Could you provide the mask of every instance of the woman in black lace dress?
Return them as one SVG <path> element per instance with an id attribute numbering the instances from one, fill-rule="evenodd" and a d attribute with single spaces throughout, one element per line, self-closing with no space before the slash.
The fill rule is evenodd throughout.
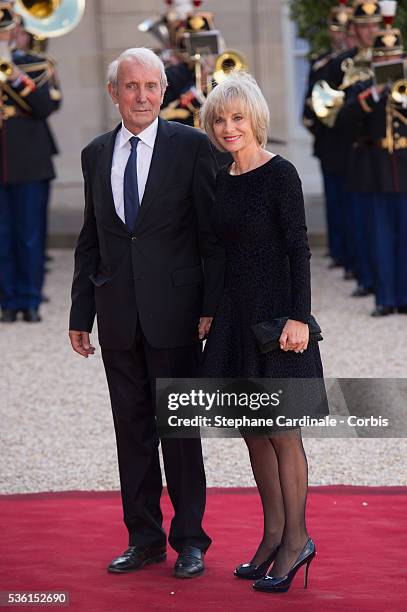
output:
<path id="1" fill-rule="evenodd" d="M 306 231 L 304 205 L 300 179 L 294 166 L 281 156 L 272 154 L 265 150 L 269 119 L 267 104 L 255 81 L 247 74 L 237 73 L 230 76 L 209 94 L 202 112 L 202 125 L 217 148 L 232 153 L 234 163 L 219 171 L 214 212 L 214 226 L 226 250 L 226 267 L 224 293 L 211 327 L 205 350 L 203 375 L 207 377 L 230 378 L 322 378 L 323 373 L 318 344 L 309 340 L 308 320 L 311 308 L 310 255 Z M 304 564 L 308 566 L 315 554 L 315 546 L 307 531 L 305 519 L 308 469 L 300 429 L 295 428 L 264 437 L 245 435 L 254 476 L 260 493 L 264 515 L 263 537 L 251 561 L 236 568 L 235 576 L 257 580 L 253 587 L 258 590 L 286 591 L 299 567 Z M 288 320 L 280 338 L 280 349 L 263 354 L 259 351 L 250 325 L 288 315 Z M 327 414 L 327 407 L 325 401 L 318 408 L 318 414 Z"/>

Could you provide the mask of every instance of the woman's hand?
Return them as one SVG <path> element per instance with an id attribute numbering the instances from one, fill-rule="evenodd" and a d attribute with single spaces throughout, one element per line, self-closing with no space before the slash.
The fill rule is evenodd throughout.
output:
<path id="1" fill-rule="evenodd" d="M 299 321 L 289 319 L 285 325 L 279 340 L 281 349 L 286 352 L 292 350 L 297 353 L 301 353 L 307 349 L 309 340 L 309 328 L 307 324 Z"/>

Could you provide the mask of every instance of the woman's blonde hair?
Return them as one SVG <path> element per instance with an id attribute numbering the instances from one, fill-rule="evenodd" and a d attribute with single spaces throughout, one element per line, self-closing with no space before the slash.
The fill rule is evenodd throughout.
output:
<path id="1" fill-rule="evenodd" d="M 201 110 L 201 125 L 214 145 L 221 151 L 226 151 L 216 139 L 213 128 L 216 118 L 232 104 L 236 102 L 241 103 L 243 111 L 247 113 L 251 120 L 254 135 L 260 145 L 264 148 L 267 142 L 270 115 L 267 103 L 255 79 L 249 74 L 242 71 L 232 71 L 224 80 L 214 88 L 208 96 Z"/>

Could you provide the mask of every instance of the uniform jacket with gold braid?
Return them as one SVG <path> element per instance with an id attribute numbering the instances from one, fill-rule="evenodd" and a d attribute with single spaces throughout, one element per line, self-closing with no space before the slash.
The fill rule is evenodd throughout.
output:
<path id="1" fill-rule="evenodd" d="M 52 63 L 44 57 L 20 51 L 15 49 L 12 53 L 12 60 L 35 84 L 35 89 L 28 87 L 25 82 L 13 86 L 9 81 L 2 86 L 2 98 L 4 119 L 0 128 L 1 145 L 0 150 L 0 183 L 6 184 L 41 180 L 49 180 L 55 177 L 52 156 L 58 152 L 55 141 L 46 120 L 48 116 L 59 108 L 61 101 L 61 94 L 55 79 Z"/>
<path id="2" fill-rule="evenodd" d="M 310 66 L 308 76 L 308 80 L 306 93 L 304 101 L 303 116 L 303 122 L 305 126 L 312 134 L 317 125 L 317 120 L 312 108 L 311 99 L 312 90 L 316 82 L 323 77 L 323 76 L 328 64 L 339 55 L 331 49 L 320 54 L 311 56 L 310 61 Z"/>
<path id="3" fill-rule="evenodd" d="M 351 136 L 348 130 L 343 127 L 339 129 L 335 126 L 331 128 L 324 125 L 316 119 L 318 137 L 315 144 L 315 154 L 321 160 L 321 164 L 324 171 L 336 176 L 344 176 L 346 171 L 346 160 L 348 156 L 351 145 Z M 342 62 L 346 58 L 355 56 L 357 52 L 357 48 L 344 52 L 331 58 L 318 72 L 318 79 L 326 80 L 332 88 L 338 89 L 342 82 L 344 74 L 341 68 Z"/>
<path id="4" fill-rule="evenodd" d="M 314 146 L 313 155 L 321 159 L 323 152 L 322 147 L 324 139 L 326 127 L 318 120 L 313 110 L 311 96 L 314 85 L 322 76 L 328 64 L 336 57 L 336 53 L 330 50 L 311 58 L 307 89 L 304 101 L 303 112 L 303 124 L 311 133 L 314 137 Z"/>
<path id="5" fill-rule="evenodd" d="M 392 101 L 389 89 L 385 89 L 377 101 L 370 90 L 374 81 L 370 80 L 357 84 L 350 89 L 346 102 L 338 116 L 337 123 L 339 128 L 345 124 L 351 127 L 354 134 L 354 141 L 350 158 L 347 180 L 349 188 L 357 191 L 379 193 L 407 193 L 407 111 Z"/>
<path id="6" fill-rule="evenodd" d="M 192 126 L 194 125 L 194 116 L 192 112 L 181 104 L 181 95 L 191 89 L 195 84 L 195 77 L 193 69 L 189 67 L 185 62 L 166 68 L 166 73 L 168 82 L 168 86 L 165 92 L 162 108 L 162 117 Z"/>

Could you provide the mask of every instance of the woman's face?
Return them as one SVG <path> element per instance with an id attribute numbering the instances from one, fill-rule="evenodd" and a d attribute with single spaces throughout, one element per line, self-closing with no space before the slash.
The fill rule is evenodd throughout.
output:
<path id="1" fill-rule="evenodd" d="M 227 151 L 232 153 L 240 151 L 246 147 L 257 143 L 253 130 L 250 116 L 247 111 L 243 111 L 243 106 L 237 101 L 232 103 L 217 116 L 215 118 L 213 129 L 216 138 L 220 146 Z"/>

